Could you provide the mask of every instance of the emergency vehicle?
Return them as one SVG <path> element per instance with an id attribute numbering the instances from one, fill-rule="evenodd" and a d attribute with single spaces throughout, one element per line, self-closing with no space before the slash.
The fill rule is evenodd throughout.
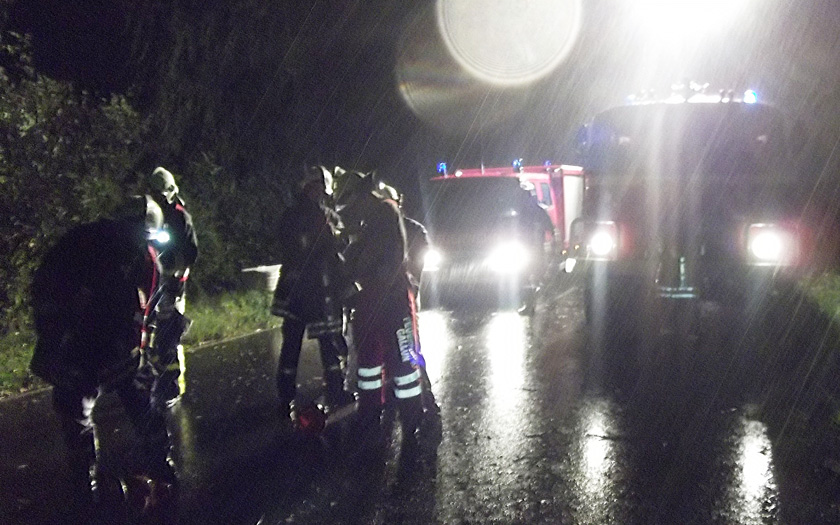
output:
<path id="1" fill-rule="evenodd" d="M 486 303 L 495 300 L 505 305 L 512 305 L 527 313 L 533 310 L 534 299 L 545 272 L 554 257 L 566 252 L 570 222 L 580 213 L 583 193 L 582 169 L 576 166 L 547 163 L 526 167 L 519 158 L 511 166 L 458 169 L 451 173 L 444 164 L 438 166 L 439 175 L 431 179 L 424 190 L 425 223 L 429 232 L 431 246 L 427 254 L 420 286 L 424 306 L 435 306 L 457 302 Z"/>
<path id="2" fill-rule="evenodd" d="M 798 278 L 837 259 L 837 235 L 829 220 L 831 203 L 820 202 L 816 174 L 804 168 L 804 137 L 779 108 L 759 102 L 754 91 L 736 97 L 731 91 L 710 93 L 696 86 L 685 86 L 665 100 L 637 99 L 597 114 L 579 135 L 585 185 L 582 214 L 571 227 L 571 250 L 565 269 L 585 274 L 586 320 L 613 335 L 628 336 L 651 332 L 650 321 L 677 322 L 667 314 L 681 311 L 684 330 L 697 320 L 698 306 L 708 301 L 741 313 L 765 302 L 771 295 L 790 290 Z"/>

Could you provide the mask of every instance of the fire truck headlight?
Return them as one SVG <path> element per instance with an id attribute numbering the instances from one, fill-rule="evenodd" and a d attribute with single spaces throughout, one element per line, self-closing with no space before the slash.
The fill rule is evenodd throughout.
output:
<path id="1" fill-rule="evenodd" d="M 589 246 L 592 254 L 598 257 L 606 257 L 614 251 L 616 247 L 616 240 L 610 231 L 602 230 L 597 230 L 592 236 L 589 241 Z"/>
<path id="2" fill-rule="evenodd" d="M 796 232 L 777 225 L 769 224 L 752 224 L 748 230 L 747 246 L 750 256 L 754 263 L 765 265 L 785 265 L 794 264 L 798 254 L 797 237 Z"/>
<path id="3" fill-rule="evenodd" d="M 443 260 L 443 256 L 441 252 L 433 248 L 429 248 L 426 252 L 424 256 L 424 261 L 423 271 L 438 271 Z"/>
<path id="4" fill-rule="evenodd" d="M 521 243 L 513 241 L 500 243 L 490 253 L 486 260 L 487 265 L 495 272 L 505 274 L 511 274 L 520 272 L 525 269 L 530 259 L 530 255 L 527 249 Z"/>
<path id="5" fill-rule="evenodd" d="M 770 262 L 774 262 L 780 260 L 783 254 L 784 248 L 783 240 L 777 231 L 766 231 L 760 233 L 753 238 L 750 244 L 750 249 L 754 257 L 761 261 Z"/>

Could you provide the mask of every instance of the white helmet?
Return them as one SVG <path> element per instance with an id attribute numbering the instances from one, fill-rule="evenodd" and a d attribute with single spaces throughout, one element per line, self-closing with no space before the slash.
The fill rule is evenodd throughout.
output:
<path id="1" fill-rule="evenodd" d="M 170 204 L 174 202 L 177 196 L 179 189 L 176 183 L 173 175 L 169 171 L 162 167 L 157 167 L 153 172 L 150 179 L 150 185 L 153 190 L 163 195 L 166 200 Z"/>

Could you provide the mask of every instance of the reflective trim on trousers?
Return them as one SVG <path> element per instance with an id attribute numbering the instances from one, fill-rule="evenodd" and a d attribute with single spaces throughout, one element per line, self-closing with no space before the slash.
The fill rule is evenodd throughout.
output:
<path id="1" fill-rule="evenodd" d="M 383 382 L 381 378 L 373 380 L 359 380 L 357 383 L 359 390 L 363 390 L 368 391 L 381 389 L 383 385 Z"/>
<path id="2" fill-rule="evenodd" d="M 409 389 L 403 389 L 395 388 L 394 393 L 396 398 L 401 399 L 407 399 L 420 396 L 422 392 L 422 386 L 418 385 L 414 387 Z"/>
<path id="3" fill-rule="evenodd" d="M 360 377 L 370 378 L 375 377 L 380 377 L 382 373 L 383 368 L 382 365 L 370 368 L 359 367 L 356 374 Z"/>
<path id="4" fill-rule="evenodd" d="M 409 384 L 420 379 L 420 371 L 416 369 L 411 373 L 406 375 L 394 377 L 394 381 L 397 386 L 404 386 Z"/>

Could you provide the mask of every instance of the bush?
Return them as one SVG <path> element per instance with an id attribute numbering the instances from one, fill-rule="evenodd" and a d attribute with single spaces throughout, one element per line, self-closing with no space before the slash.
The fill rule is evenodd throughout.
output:
<path id="1" fill-rule="evenodd" d="M 70 83 L 56 81 L 38 74 L 31 65 L 31 47 L 29 38 L 10 32 L 0 32 L 0 53 L 4 66 L 0 68 L 0 214 L 8 218 L 0 223 L 0 333 L 19 330 L 28 324 L 28 286 L 33 272 L 46 248 L 72 225 L 93 220 L 111 212 L 138 184 L 132 169 L 142 154 L 143 121 L 122 96 L 98 99 L 85 92 L 77 92 Z"/>
<path id="2" fill-rule="evenodd" d="M 827 273 L 805 280 L 803 284 L 809 296 L 813 298 L 822 310 L 835 321 L 840 321 L 840 274 L 832 273 Z"/>

